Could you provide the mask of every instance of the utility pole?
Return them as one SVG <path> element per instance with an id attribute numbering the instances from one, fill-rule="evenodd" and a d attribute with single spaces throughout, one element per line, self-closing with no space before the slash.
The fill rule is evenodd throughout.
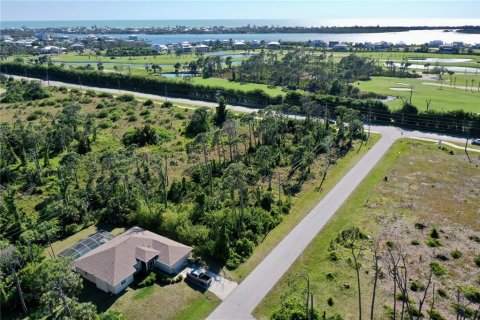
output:
<path id="1" fill-rule="evenodd" d="M 47 80 L 46 78 L 49 88 L 50 86 L 49 78 L 48 71 L 48 66 L 47 66 L 46 70 L 46 74 Z"/>
<path id="2" fill-rule="evenodd" d="M 167 187 L 169 183 L 168 178 L 168 172 L 167 159 L 167 155 L 164 155 L 164 165 L 165 177 L 166 185 Z"/>
<path id="3" fill-rule="evenodd" d="M 121 94 L 120 83 L 119 79 L 117 80 L 118 84 L 118 88 L 119 94 Z"/>
<path id="4" fill-rule="evenodd" d="M 165 84 L 164 88 L 165 92 L 166 102 L 168 102 L 168 98 L 167 87 Z"/>
<path id="5" fill-rule="evenodd" d="M 278 189 L 278 199 L 280 203 L 281 197 L 281 184 L 280 173 L 277 173 L 277 177 Z"/>
<path id="6" fill-rule="evenodd" d="M 367 143 L 370 137 L 371 127 L 371 106 L 369 106 L 369 110 L 368 123 L 368 128 Z"/>
<path id="7" fill-rule="evenodd" d="M 82 86 L 80 76 L 78 78 L 79 81 L 80 91 L 82 91 Z"/>

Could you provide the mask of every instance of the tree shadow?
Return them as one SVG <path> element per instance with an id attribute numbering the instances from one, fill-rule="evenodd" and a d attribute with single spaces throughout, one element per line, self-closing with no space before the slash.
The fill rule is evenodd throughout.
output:
<path id="1" fill-rule="evenodd" d="M 125 290 L 118 294 L 107 293 L 97 288 L 95 284 L 83 278 L 83 288 L 81 292 L 78 297 L 80 302 L 89 302 L 93 303 L 96 307 L 99 313 L 107 311 L 125 292 Z"/>

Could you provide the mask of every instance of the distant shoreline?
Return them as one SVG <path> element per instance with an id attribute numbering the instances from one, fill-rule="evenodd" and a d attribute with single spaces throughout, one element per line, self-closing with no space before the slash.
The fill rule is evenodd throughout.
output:
<path id="1" fill-rule="evenodd" d="M 193 27 L 185 25 L 179 25 L 172 27 L 107 27 L 89 26 L 67 27 L 14 28 L 12 27 L 6 28 L 2 27 L 1 31 L 9 33 L 28 32 L 62 33 L 83 34 L 126 34 L 130 33 L 167 35 L 168 34 L 229 34 L 233 33 L 240 34 L 266 34 L 289 33 L 334 33 L 338 34 L 355 33 L 379 33 L 402 32 L 428 30 L 443 30 L 446 32 L 453 32 L 475 34 L 480 34 L 480 26 L 375 26 L 364 26 L 334 27 L 325 26 L 319 27 L 285 26 L 255 26 L 247 25 L 239 27 L 226 27 L 222 26 L 200 27 Z"/>

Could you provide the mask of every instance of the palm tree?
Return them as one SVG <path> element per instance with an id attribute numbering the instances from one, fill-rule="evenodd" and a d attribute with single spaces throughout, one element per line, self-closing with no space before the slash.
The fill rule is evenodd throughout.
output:
<path id="1" fill-rule="evenodd" d="M 177 64 L 176 62 L 174 66 L 175 70 L 175 73 L 178 74 L 180 67 L 181 69 L 181 65 L 178 61 Z"/>
<path id="2" fill-rule="evenodd" d="M 432 65 L 429 63 L 425 63 L 427 64 L 424 64 L 425 69 L 426 67 L 427 75 L 430 73 L 428 73 L 429 71 L 429 67 Z"/>
<path id="3" fill-rule="evenodd" d="M 232 60 L 233 60 L 231 56 L 227 56 L 229 57 L 226 57 L 225 62 L 229 70 L 230 69 L 231 69 L 232 64 Z"/>

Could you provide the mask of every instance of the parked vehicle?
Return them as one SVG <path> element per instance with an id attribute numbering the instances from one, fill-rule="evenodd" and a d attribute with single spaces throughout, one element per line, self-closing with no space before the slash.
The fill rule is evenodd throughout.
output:
<path id="1" fill-rule="evenodd" d="M 206 287 L 210 286 L 210 285 L 212 281 L 212 277 L 208 275 L 205 271 L 205 270 L 198 268 L 200 269 L 195 269 L 189 272 L 188 272 L 186 277 L 187 279 L 200 285 Z"/>
<path id="2" fill-rule="evenodd" d="M 478 139 L 473 139 L 471 143 L 473 145 L 479 145 L 480 147 L 480 138 Z"/>

